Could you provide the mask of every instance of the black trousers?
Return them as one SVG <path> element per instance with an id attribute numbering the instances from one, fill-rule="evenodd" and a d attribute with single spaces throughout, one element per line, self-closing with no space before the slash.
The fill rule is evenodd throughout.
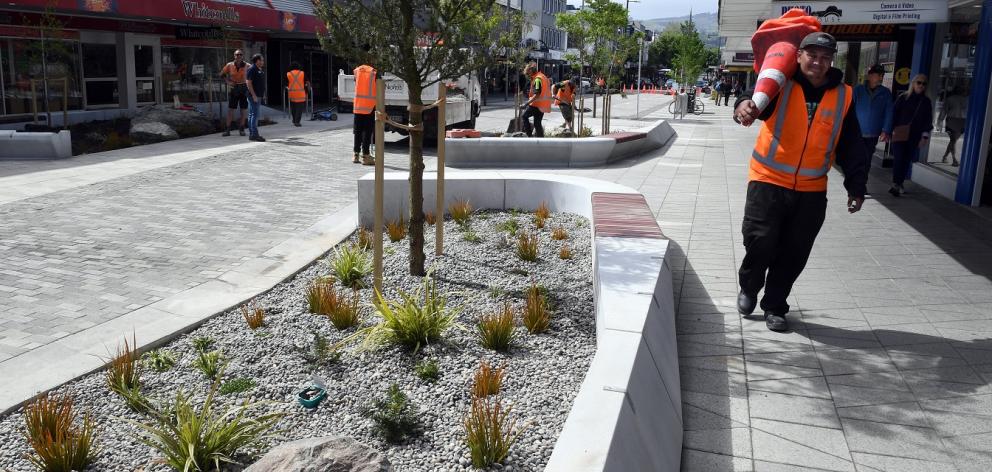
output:
<path id="1" fill-rule="evenodd" d="M 301 123 L 301 119 L 303 112 L 306 107 L 305 102 L 290 102 L 290 109 L 292 118 L 292 122 L 296 125 L 298 125 Z"/>
<path id="2" fill-rule="evenodd" d="M 877 145 L 879 141 L 879 136 L 875 136 L 873 137 L 862 137 L 863 140 L 867 149 L 867 155 L 866 170 L 870 170 L 873 158 Z"/>
<path id="3" fill-rule="evenodd" d="M 374 130 L 375 123 L 374 114 L 354 114 L 354 152 L 357 153 L 361 151 L 364 155 L 370 154 L 370 148 Z"/>
<path id="4" fill-rule="evenodd" d="M 544 114 L 539 108 L 533 106 L 529 106 L 521 117 L 522 121 L 523 130 L 529 137 L 536 134 L 537 137 L 544 137 L 544 130 L 542 122 Z M 533 127 L 530 125 L 529 117 L 533 117 L 534 120 Z"/>
<path id="5" fill-rule="evenodd" d="M 729 106 L 729 103 L 730 93 L 724 93 L 723 96 L 724 102 L 724 106 Z"/>
<path id="6" fill-rule="evenodd" d="M 739 272 L 739 284 L 745 293 L 755 295 L 764 287 L 764 295 L 759 305 L 763 311 L 783 315 L 789 311 L 787 300 L 794 284 L 806 265 L 816 237 L 824 221 L 827 203 L 826 192 L 800 192 L 766 183 L 751 181 L 748 187 L 742 231 L 746 253 Z"/>

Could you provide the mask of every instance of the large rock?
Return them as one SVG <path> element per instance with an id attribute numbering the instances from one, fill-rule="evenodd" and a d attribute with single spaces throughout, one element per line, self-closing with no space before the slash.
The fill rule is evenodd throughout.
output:
<path id="1" fill-rule="evenodd" d="M 176 109 L 170 104 L 157 104 L 141 108 L 131 119 L 132 125 L 143 123 L 164 123 L 174 130 L 181 137 L 198 136 L 214 132 L 216 128 L 214 121 L 203 113 L 195 110 L 182 110 Z"/>
<path id="2" fill-rule="evenodd" d="M 304 439 L 282 444 L 272 449 L 258 461 L 247 468 L 244 472 L 269 472 L 273 471 L 288 472 L 389 472 L 393 470 L 389 463 L 380 453 L 368 448 L 351 438 L 335 436 Z"/>
<path id="3" fill-rule="evenodd" d="M 133 142 L 139 144 L 146 144 L 178 139 L 180 136 L 173 128 L 166 124 L 161 122 L 141 122 L 139 123 L 132 123 L 129 133 Z"/>

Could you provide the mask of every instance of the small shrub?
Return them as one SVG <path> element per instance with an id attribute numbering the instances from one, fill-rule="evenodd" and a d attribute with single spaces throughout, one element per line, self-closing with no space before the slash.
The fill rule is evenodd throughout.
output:
<path id="1" fill-rule="evenodd" d="M 218 380 L 226 364 L 225 363 L 221 351 L 216 350 L 208 352 L 199 351 L 198 356 L 193 362 L 194 367 L 201 371 L 209 380 L 213 381 Z"/>
<path id="2" fill-rule="evenodd" d="M 83 415 L 82 425 L 76 426 L 73 399 L 67 395 L 60 396 L 46 394 L 24 407 L 25 435 L 28 443 L 33 450 L 33 454 L 25 454 L 26 458 L 41 471 L 50 472 L 60 472 L 81 471 L 94 462 L 96 457 L 95 436 L 95 425 L 88 414 Z"/>
<path id="3" fill-rule="evenodd" d="M 546 219 L 538 216 L 537 215 L 534 219 L 534 223 L 536 228 L 538 229 L 542 229 L 544 228 L 546 223 Z"/>
<path id="4" fill-rule="evenodd" d="M 326 366 L 338 361 L 340 358 L 340 352 L 335 350 L 327 338 L 315 331 L 314 338 L 309 350 L 305 350 L 303 354 L 304 360 L 311 364 L 314 369 Z"/>
<path id="5" fill-rule="evenodd" d="M 401 443 L 407 438 L 419 435 L 422 430 L 416 407 L 400 389 L 398 385 L 394 383 L 389 388 L 384 398 L 380 398 L 374 401 L 372 405 L 366 409 L 365 413 L 374 423 L 374 433 L 387 442 L 393 444 Z"/>
<path id="6" fill-rule="evenodd" d="M 386 223 L 386 230 L 390 241 L 397 242 L 406 237 L 408 227 L 406 222 L 402 217 L 397 221 L 390 221 Z"/>
<path id="7" fill-rule="evenodd" d="M 464 226 L 468 224 L 471 218 L 473 208 L 468 200 L 456 200 L 448 206 L 448 211 L 454 221 L 461 226 Z"/>
<path id="8" fill-rule="evenodd" d="M 424 215 L 425 221 L 427 224 L 432 225 L 432 226 L 436 224 L 437 219 L 435 214 L 431 212 L 426 212 Z"/>
<path id="9" fill-rule="evenodd" d="M 547 201 L 542 201 L 536 209 L 535 208 L 534 214 L 537 218 L 542 219 L 546 219 L 550 217 L 550 211 L 547 205 Z"/>
<path id="10" fill-rule="evenodd" d="M 255 330 L 265 325 L 265 314 L 264 309 L 256 304 L 254 300 L 253 300 L 247 304 L 241 306 L 240 310 L 249 328 Z"/>
<path id="11" fill-rule="evenodd" d="M 439 341 L 445 332 L 454 325 L 457 311 L 447 307 L 447 298 L 437 293 L 436 284 L 429 274 L 423 281 L 421 286 L 413 295 L 400 290 L 401 301 L 386 300 L 380 292 L 376 291 L 376 298 L 373 304 L 383 319 L 379 324 L 368 329 L 364 344 L 369 345 L 377 345 L 392 344 L 418 351 L 421 346 Z"/>
<path id="12" fill-rule="evenodd" d="M 356 247 L 346 246 L 335 249 L 335 253 L 329 263 L 330 267 L 336 278 L 344 287 L 357 288 L 361 287 L 363 278 L 372 272 L 372 257 L 366 252 Z"/>
<path id="13" fill-rule="evenodd" d="M 118 345 L 116 352 L 110 360 L 106 375 L 106 382 L 109 389 L 123 398 L 132 409 L 138 412 L 148 411 L 147 399 L 141 394 L 140 387 L 141 365 L 136 348 L 131 346 L 136 343 L 133 336 L 130 344 L 125 336 L 123 346 Z"/>
<path id="14" fill-rule="evenodd" d="M 176 364 L 177 360 L 176 356 L 172 352 L 161 349 L 157 349 L 149 352 L 143 356 L 143 360 L 145 367 L 149 368 L 159 373 L 161 373 L 169 370 Z"/>
<path id="15" fill-rule="evenodd" d="M 494 313 L 483 315 L 479 320 L 477 324 L 477 335 L 483 347 L 497 351 L 508 351 L 514 342 L 515 334 L 515 313 L 512 306 L 509 302 L 505 302 L 503 306 Z"/>
<path id="16" fill-rule="evenodd" d="M 578 137 L 589 137 L 593 136 L 593 133 L 591 128 L 583 126 L 580 131 L 579 129 Z"/>
<path id="17" fill-rule="evenodd" d="M 530 333 L 537 334 L 544 332 L 548 327 L 550 323 L 551 314 L 548 308 L 546 293 L 537 285 L 533 283 L 527 292 L 526 305 L 523 316 L 523 323 Z"/>
<path id="18" fill-rule="evenodd" d="M 415 374 L 422 380 L 433 383 L 437 381 L 440 377 L 440 369 L 438 363 L 432 359 L 425 359 L 417 364 L 415 367 Z"/>
<path id="19" fill-rule="evenodd" d="M 572 257 L 572 252 L 568 245 L 564 245 L 559 251 L 559 258 L 564 260 L 571 259 Z"/>
<path id="20" fill-rule="evenodd" d="M 245 392 L 255 387 L 257 383 L 253 380 L 248 378 L 236 378 L 225 382 L 221 385 L 219 391 L 222 395 L 226 395 Z"/>
<path id="21" fill-rule="evenodd" d="M 564 228 L 559 226 L 553 229 L 551 236 L 553 240 L 565 240 L 569 238 L 568 232 Z"/>
<path id="22" fill-rule="evenodd" d="M 497 463 L 502 463 L 508 455 L 510 449 L 523 432 L 523 428 L 517 429 L 516 420 L 509 417 L 513 407 L 508 406 L 504 407 L 501 401 L 497 398 L 474 398 L 469 412 L 464 419 L 464 425 L 466 436 L 465 441 L 470 453 L 472 465 L 477 468 L 484 468 Z"/>
<path id="23" fill-rule="evenodd" d="M 511 236 L 515 236 L 519 228 L 519 222 L 515 219 L 510 219 L 500 224 L 498 227 L 499 230 L 509 233 Z"/>
<path id="24" fill-rule="evenodd" d="M 358 324 L 360 320 L 360 313 L 359 306 L 360 298 L 356 289 L 349 300 L 339 295 L 336 298 L 338 302 L 335 306 L 328 310 L 325 314 L 329 319 L 336 329 L 341 330 L 347 329 Z M 335 290 L 331 287 L 330 290 Z"/>
<path id="25" fill-rule="evenodd" d="M 473 386 L 471 392 L 473 398 L 483 398 L 492 395 L 496 395 L 500 392 L 505 372 L 505 366 L 494 367 L 489 364 L 489 362 L 484 360 L 475 372 L 474 377 Z"/>
<path id="26" fill-rule="evenodd" d="M 283 413 L 269 413 L 254 417 L 248 416 L 248 411 L 257 408 L 259 404 L 245 402 L 241 406 L 231 407 L 223 411 L 214 411 L 214 399 L 218 387 L 215 381 L 201 407 L 194 406 L 191 398 L 181 391 L 177 392 L 175 400 L 164 407 L 154 410 L 154 423 L 146 424 L 130 421 L 146 433 L 139 440 L 164 455 L 162 462 L 178 471 L 203 471 L 222 470 L 222 464 L 236 463 L 235 457 L 244 449 L 260 447 L 264 442 L 274 437 L 270 431 L 284 415 Z"/>
<path id="27" fill-rule="evenodd" d="M 526 261 L 535 262 L 538 258 L 538 237 L 532 233 L 521 233 L 518 238 L 517 247 L 517 254 L 520 259 Z"/>
<path id="28" fill-rule="evenodd" d="M 200 336 L 192 339 L 192 344 L 196 351 L 203 352 L 209 350 L 214 344 L 214 340 L 207 336 Z"/>
<path id="29" fill-rule="evenodd" d="M 474 243 L 478 243 L 482 241 L 482 238 L 478 234 L 470 230 L 468 230 L 462 233 L 462 239 L 468 242 Z"/>
<path id="30" fill-rule="evenodd" d="M 374 246 L 374 242 L 372 234 L 366 227 L 362 226 L 358 230 L 356 243 L 358 248 L 366 251 L 371 250 Z"/>

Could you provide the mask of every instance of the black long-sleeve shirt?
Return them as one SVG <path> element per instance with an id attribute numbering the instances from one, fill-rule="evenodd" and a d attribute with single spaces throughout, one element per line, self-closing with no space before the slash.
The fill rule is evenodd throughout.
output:
<path id="1" fill-rule="evenodd" d="M 844 185 L 850 197 L 863 197 L 866 192 L 867 175 L 869 154 L 861 135 L 860 127 L 854 107 L 852 105 L 844 117 L 840 136 L 835 151 L 836 157 L 834 161 L 844 175 Z M 825 92 L 830 89 L 842 85 L 843 74 L 839 69 L 831 68 L 827 74 L 827 81 L 819 87 L 814 87 L 798 68 L 792 79 L 801 86 L 805 97 L 808 115 L 807 126 L 811 123 L 812 118 Z M 778 96 L 776 96 L 757 118 L 763 121 L 770 118 L 777 104 Z M 735 109 L 743 100 L 750 100 L 754 93 L 753 88 L 744 92 L 735 102 Z"/>

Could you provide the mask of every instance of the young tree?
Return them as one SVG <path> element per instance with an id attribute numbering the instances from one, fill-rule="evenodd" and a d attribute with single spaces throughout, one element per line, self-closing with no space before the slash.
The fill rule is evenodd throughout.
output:
<path id="1" fill-rule="evenodd" d="M 40 37 L 39 41 L 30 41 L 25 49 L 33 70 L 37 70 L 38 74 L 32 74 L 32 79 L 36 78 L 41 80 L 42 105 L 47 119 L 47 126 L 52 127 L 51 107 L 49 98 L 50 82 L 57 81 L 68 81 L 72 79 L 69 75 L 70 68 L 69 63 L 74 54 L 71 44 L 64 39 L 64 25 L 55 14 L 56 2 L 52 0 L 46 6 L 37 24 Z M 70 97 L 62 96 L 63 107 L 67 107 L 66 101 Z M 23 24 L 30 25 L 30 21 L 25 19 Z M 63 127 L 67 127 L 69 123 L 63 123 Z M 68 88 L 67 82 L 62 88 Z"/>
<path id="2" fill-rule="evenodd" d="M 676 46 L 675 56 L 673 59 L 673 70 L 681 83 L 695 82 L 696 78 L 702 71 L 706 60 L 705 51 L 705 46 L 700 38 L 695 26 L 690 17 L 689 21 L 683 22 L 680 26 L 680 31 Z"/>
<path id="3" fill-rule="evenodd" d="M 480 69 L 492 59 L 479 53 L 480 45 L 489 43 L 501 36 L 500 26 L 505 20 L 505 10 L 494 0 L 381 0 L 367 1 L 351 0 L 331 2 L 316 2 L 317 14 L 327 27 L 319 38 L 325 49 L 356 63 L 368 63 L 382 73 L 390 73 L 404 81 L 408 92 L 410 125 L 409 154 L 410 211 L 409 220 L 410 251 L 409 268 L 411 275 L 425 275 L 423 192 L 423 110 L 422 91 L 442 81 L 451 80 Z"/>

